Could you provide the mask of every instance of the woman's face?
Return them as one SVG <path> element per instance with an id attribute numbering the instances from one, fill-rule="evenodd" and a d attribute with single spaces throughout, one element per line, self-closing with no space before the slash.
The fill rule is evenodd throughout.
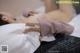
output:
<path id="1" fill-rule="evenodd" d="M 12 18 L 8 16 L 4 15 L 2 18 L 2 20 L 7 21 L 8 21 L 12 20 Z"/>
<path id="2" fill-rule="evenodd" d="M 46 16 L 43 14 L 36 14 L 33 16 L 31 16 L 27 18 L 25 18 L 22 20 L 26 23 L 38 24 L 39 24 L 39 19 L 42 19 Z"/>
<path id="3" fill-rule="evenodd" d="M 31 16 L 27 18 L 24 18 L 20 21 L 23 21 L 23 23 L 30 24 L 38 24 L 38 20 L 37 20 L 36 16 Z"/>

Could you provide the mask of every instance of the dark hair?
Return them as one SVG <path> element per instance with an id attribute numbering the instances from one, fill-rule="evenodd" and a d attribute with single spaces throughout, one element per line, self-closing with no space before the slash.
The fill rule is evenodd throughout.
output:
<path id="1" fill-rule="evenodd" d="M 6 21 L 2 20 L 3 15 L 1 13 L 0 15 L 0 27 L 1 25 L 10 24 Z"/>

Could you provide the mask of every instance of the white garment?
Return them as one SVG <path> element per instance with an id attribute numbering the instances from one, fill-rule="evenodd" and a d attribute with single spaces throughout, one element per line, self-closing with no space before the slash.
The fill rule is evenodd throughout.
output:
<path id="1" fill-rule="evenodd" d="M 74 30 L 72 34 L 71 35 L 76 37 L 80 37 L 80 14 L 78 15 L 72 19 L 72 20 L 69 24 L 73 26 L 74 28 Z"/>
<path id="2" fill-rule="evenodd" d="M 7 45 L 8 47 L 8 53 L 32 53 L 39 47 L 40 43 L 39 39 L 40 33 L 36 32 L 32 32 L 25 34 L 23 34 L 23 31 L 28 28 L 30 27 L 26 27 L 25 24 L 21 23 L 17 23 L 19 24 L 9 24 L 1 26 L 0 27 L 0 47 L 1 49 L 1 45 Z M 1 51 L 1 50 L 0 49 L 0 51 Z M 3 52 L 2 51 L 2 53 L 3 53 Z M 7 52 L 6 51 L 6 53 L 7 53 Z"/>

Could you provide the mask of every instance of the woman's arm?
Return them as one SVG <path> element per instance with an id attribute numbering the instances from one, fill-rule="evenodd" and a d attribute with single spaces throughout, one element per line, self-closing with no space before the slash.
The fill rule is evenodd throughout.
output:
<path id="1" fill-rule="evenodd" d="M 61 0 L 59 1 L 63 3 L 59 3 L 59 10 L 64 13 L 71 17 L 74 17 L 76 14 L 75 10 L 73 6 L 72 0 Z"/>
<path id="2" fill-rule="evenodd" d="M 57 9 L 56 0 L 43 0 L 46 10 L 46 12 L 49 12 Z"/>
<path id="3" fill-rule="evenodd" d="M 58 33 L 71 34 L 72 33 L 74 29 L 73 26 L 70 25 L 66 23 L 60 21 L 52 20 L 54 21 L 49 21 L 43 18 L 40 18 L 38 19 L 39 23 L 38 25 L 35 25 L 30 28 L 25 30 L 25 33 L 30 32 L 40 32 L 42 36 L 46 36 L 50 34 Z"/>
<path id="4" fill-rule="evenodd" d="M 51 7 L 55 5 L 56 4 L 51 2 L 53 0 L 44 0 L 46 4 L 45 4 L 47 10 L 46 11 L 50 13 L 46 13 L 45 17 L 46 16 L 45 19 L 51 20 L 49 21 L 58 20 L 58 21 L 68 22 L 72 20 L 74 16 L 77 14 L 75 13 L 75 9 L 73 8 L 72 4 L 65 4 L 64 2 L 63 4 L 59 4 L 59 9 L 53 10 L 54 8 Z M 71 2 L 71 0 L 66 0 Z M 54 0 L 53 2 L 56 1 Z M 60 0 L 61 2 L 62 0 Z M 49 12 L 50 10 L 51 12 Z M 63 1 L 65 1 L 63 0 Z M 53 11 L 52 10 L 53 10 Z"/>
<path id="5" fill-rule="evenodd" d="M 74 29 L 74 27 L 66 23 L 58 21 L 52 20 L 54 21 L 50 21 L 43 19 L 39 19 L 40 25 L 41 29 L 40 27 L 41 31 L 41 35 L 44 36 L 56 33 L 63 33 L 67 35 L 68 33 L 68 35 L 72 33 Z M 43 22 L 43 20 L 44 20 L 44 21 Z"/>

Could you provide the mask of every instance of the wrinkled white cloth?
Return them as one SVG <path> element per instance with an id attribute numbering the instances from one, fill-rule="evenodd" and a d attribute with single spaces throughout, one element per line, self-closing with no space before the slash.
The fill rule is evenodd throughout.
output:
<path id="1" fill-rule="evenodd" d="M 2 44 L 3 45 L 7 45 L 8 47 L 8 53 L 34 53 L 35 50 L 39 47 L 40 43 L 39 39 L 40 33 L 36 32 L 31 32 L 24 34 L 23 31 L 28 28 L 30 27 L 26 27 L 25 24 L 21 23 L 15 23 L 17 24 L 13 23 L 13 24 L 9 24 L 1 26 L 0 27 L 0 48 Z M 6 53 L 7 53 L 7 52 L 6 51 Z"/>
<path id="2" fill-rule="evenodd" d="M 74 28 L 74 30 L 72 34 L 71 35 L 71 36 L 80 37 L 80 14 L 78 15 L 72 19 L 72 20 L 69 24 L 73 26 Z"/>

